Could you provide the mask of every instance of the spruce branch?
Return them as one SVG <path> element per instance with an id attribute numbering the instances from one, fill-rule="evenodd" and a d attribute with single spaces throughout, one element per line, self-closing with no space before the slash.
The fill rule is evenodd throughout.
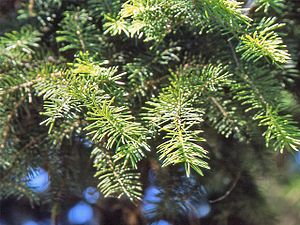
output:
<path id="1" fill-rule="evenodd" d="M 224 30 L 227 31 L 231 32 L 232 34 L 236 34 L 241 32 L 242 31 L 242 27 L 246 25 L 250 25 L 251 20 L 248 16 L 243 13 L 243 9 L 240 2 L 233 0 L 205 0 L 203 1 L 199 1 L 198 5 L 199 4 L 203 7 L 204 15 L 211 22 L 216 24 Z"/>
<path id="2" fill-rule="evenodd" d="M 88 169 L 93 159 L 99 189 L 104 196 L 125 197 L 133 201 L 141 198 L 142 186 L 138 167 L 151 157 L 157 157 L 163 166 L 179 165 L 162 171 L 170 171 L 170 180 L 164 179 L 166 200 L 174 203 L 176 210 L 196 209 L 187 202 L 191 192 L 183 193 L 188 186 L 199 188 L 198 178 L 193 175 L 194 171 L 202 176 L 212 163 L 217 171 L 218 163 L 208 161 L 211 154 L 213 159 L 227 157 L 231 165 L 221 166 L 221 173 L 237 166 L 243 166 L 243 175 L 239 173 L 228 190 L 210 203 L 233 197 L 231 193 L 234 188 L 240 188 L 239 183 L 246 180 L 252 185 L 251 176 L 246 176 L 253 164 L 265 163 L 264 151 L 254 151 L 247 145 L 249 136 L 255 143 L 262 135 L 267 146 L 281 152 L 285 149 L 299 150 L 300 144 L 300 130 L 297 124 L 286 112 L 281 103 L 288 92 L 284 89 L 290 77 L 283 77 L 289 73 L 297 74 L 296 66 L 292 62 L 278 30 L 287 29 L 273 18 L 262 18 L 260 11 L 270 11 L 281 12 L 284 7 L 283 0 L 266 0 L 246 1 L 252 7 L 248 12 L 239 0 L 92 0 L 80 1 L 48 0 L 30 0 L 23 3 L 18 11 L 18 21 L 4 26 L 5 33 L 0 37 L 0 136 L 0 167 L 6 173 L 0 185 L 0 198 L 11 196 L 35 198 L 21 178 L 27 175 L 28 167 L 44 166 L 50 174 L 52 184 L 49 197 L 53 199 L 52 216 L 57 217 L 56 207 L 67 195 L 66 189 L 81 191 L 83 181 L 75 180 L 81 164 Z M 226 151 L 226 147 L 219 149 L 213 143 L 208 151 L 204 137 L 210 135 L 210 127 L 232 141 L 244 142 L 247 150 L 240 154 L 236 151 Z M 166 186 L 178 179 L 189 181 L 175 189 Z M 93 148 L 90 159 L 81 156 L 91 154 L 82 152 L 83 148 Z M 174 171 L 183 167 L 187 178 Z M 50 130 L 38 126 L 41 120 Z M 16 27 L 16 31 L 7 31 L 10 27 Z M 183 222 L 172 221 L 179 225 Z M 209 172 L 209 180 L 213 177 Z"/>
<path id="3" fill-rule="evenodd" d="M 202 168 L 210 169 L 208 165 L 204 160 L 208 158 L 207 154 L 208 152 L 198 143 L 206 141 L 198 135 L 203 131 L 198 129 L 203 120 L 202 119 L 203 110 L 199 109 L 196 109 L 192 107 L 194 97 L 188 89 L 191 81 L 185 77 L 177 74 L 173 74 L 170 86 L 164 89 L 157 98 L 147 103 L 148 107 L 144 109 L 147 110 L 143 116 L 144 120 L 148 122 L 150 126 L 155 126 L 163 135 L 163 143 L 158 146 L 158 153 L 160 154 L 159 158 L 163 161 L 163 166 L 174 165 L 174 164 L 183 163 L 186 171 L 187 176 L 189 176 L 191 172 L 191 168 L 195 170 L 199 174 L 203 175 Z"/>
<path id="4" fill-rule="evenodd" d="M 238 111 L 237 107 L 233 103 L 230 99 L 223 99 L 219 96 L 210 96 L 207 102 L 208 106 L 209 106 L 206 115 L 208 119 L 214 128 L 221 134 L 228 138 L 231 134 L 240 141 L 244 141 L 247 135 L 246 130 L 246 123 L 245 118 L 242 117 Z"/>
<path id="5" fill-rule="evenodd" d="M 60 24 L 61 29 L 56 32 L 57 34 L 56 41 L 61 44 L 60 51 L 62 52 L 72 50 L 87 52 L 85 51 L 95 52 L 96 49 L 100 49 L 102 40 L 99 32 L 96 27 L 92 22 L 92 18 L 91 18 L 86 10 L 82 10 L 78 11 L 74 10 L 75 11 L 66 11 L 64 14 L 64 18 Z"/>
<path id="6" fill-rule="evenodd" d="M 285 0 L 255 0 L 255 3 L 259 6 L 256 9 L 256 11 L 263 10 L 265 14 L 266 13 L 271 9 L 277 12 L 278 13 L 282 13 L 282 12 L 285 7 Z"/>
<path id="7" fill-rule="evenodd" d="M 299 147 L 300 130 L 296 125 L 296 123 L 292 120 L 290 115 L 280 115 L 282 110 L 280 108 L 279 95 L 282 91 L 282 87 L 278 85 L 278 81 L 270 74 L 264 74 L 254 73 L 252 78 L 240 66 L 239 62 L 238 65 L 242 70 L 240 76 L 242 81 L 232 86 L 233 90 L 235 93 L 235 98 L 239 100 L 241 104 L 246 106 L 245 112 L 254 112 L 254 116 L 252 118 L 259 121 L 259 126 L 263 126 L 267 129 L 263 134 L 267 146 L 272 146 L 277 151 L 283 152 L 284 148 L 289 148 L 297 151 Z M 232 53 L 235 54 L 235 53 L 232 47 Z"/>
<path id="8" fill-rule="evenodd" d="M 245 59 L 247 61 L 252 61 L 256 62 L 262 58 L 265 58 L 273 63 L 278 65 L 286 63 L 290 58 L 290 56 L 283 42 L 281 37 L 273 31 L 283 26 L 283 24 L 279 24 L 275 23 L 275 18 L 263 18 L 256 29 L 253 33 L 249 34 L 245 34 L 241 36 L 241 40 L 240 44 L 237 48 L 237 52 L 242 52 L 242 59 Z"/>
<path id="9" fill-rule="evenodd" d="M 84 113 L 84 119 L 89 123 L 84 128 L 93 141 L 99 144 L 101 148 L 107 149 L 107 153 L 101 153 L 97 149 L 92 153 L 95 157 L 95 166 L 99 170 L 96 174 L 100 176 L 100 181 L 99 186 L 105 195 L 121 197 L 124 194 L 132 200 L 139 197 L 139 193 L 137 190 L 139 185 L 136 181 L 137 177 L 133 170 L 137 168 L 137 162 L 141 160 L 145 155 L 143 150 L 149 150 L 145 135 L 146 131 L 140 123 L 134 121 L 134 117 L 130 115 L 130 111 L 127 107 L 114 105 L 117 92 L 122 95 L 121 82 L 119 81 L 122 75 L 116 74 L 116 68 L 112 67 L 108 68 L 102 67 L 88 57 L 88 53 L 80 53 L 68 70 L 64 72 L 64 76 L 55 77 L 51 76 L 43 83 L 47 86 L 38 86 L 37 88 L 46 100 L 44 104 L 45 112 L 42 114 L 48 117 L 43 123 L 50 124 L 50 132 L 54 125 L 55 120 L 59 118 L 69 121 L 76 118 Z M 106 159 L 108 164 L 103 168 L 98 164 L 106 162 Z M 125 179 L 134 179 L 128 183 L 120 183 L 129 181 Z M 123 187 L 120 189 L 116 188 L 119 184 Z M 115 179 L 118 183 L 113 183 Z M 128 186 L 133 186 L 128 190 Z"/>
<path id="10" fill-rule="evenodd" d="M 119 198 L 123 196 L 126 196 L 132 201 L 140 199 L 142 190 L 141 185 L 139 181 L 139 174 L 133 169 L 130 166 L 124 167 L 122 161 L 121 163 L 116 159 L 112 156 L 109 150 L 104 148 L 98 148 L 98 147 L 93 150 L 92 154 L 94 157 L 94 166 L 96 167 L 97 171 L 95 175 L 97 177 L 99 177 L 100 181 L 98 186 L 105 197 L 110 196 L 114 196 Z"/>
<path id="11" fill-rule="evenodd" d="M 93 122 L 85 128 L 89 133 L 87 134 L 92 136 L 92 140 L 96 140 L 100 142 L 104 141 L 106 149 L 115 149 L 117 159 L 121 159 L 124 158 L 124 165 L 126 165 L 129 160 L 133 168 L 137 167 L 137 162 L 141 160 L 145 155 L 143 150 L 150 150 L 146 143 L 146 139 L 145 135 L 146 131 L 141 125 L 142 124 L 133 121 L 133 117 L 129 115 L 128 110 L 124 107 L 115 107 L 111 104 L 115 101 L 113 99 L 109 101 L 103 100 L 101 104 L 94 102 L 94 106 L 91 106 L 88 115 L 87 120 Z"/>
<path id="12" fill-rule="evenodd" d="M 5 55 L 13 57 L 19 57 L 24 54 L 29 55 L 30 55 L 34 52 L 34 48 L 36 48 L 39 46 L 38 43 L 40 40 L 40 36 L 41 34 L 31 26 L 25 26 L 20 29 L 20 31 L 13 31 L 9 33 L 5 33 L 0 39 L 0 51 L 2 55 L 2 53 Z"/>

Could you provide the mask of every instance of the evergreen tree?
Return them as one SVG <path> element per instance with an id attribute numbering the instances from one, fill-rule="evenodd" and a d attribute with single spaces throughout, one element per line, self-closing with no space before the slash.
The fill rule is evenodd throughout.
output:
<path id="1" fill-rule="evenodd" d="M 281 153 L 298 151 L 300 147 L 299 112 L 294 105 L 298 106 L 299 92 L 295 89 L 298 75 L 296 54 L 299 47 L 291 26 L 283 23 L 294 19 L 288 16 L 300 5 L 292 1 L 274 0 L 239 1 L 235 0 L 71 0 L 30 0 L 19 2 L 17 15 L 12 17 L 10 23 L 1 23 L 0 52 L 0 134 L 0 167 L 1 173 L 0 198 L 5 199 L 9 197 L 26 198 L 35 204 L 45 201 L 51 206 L 53 221 L 61 212 L 68 195 L 81 193 L 84 184 L 94 183 L 103 196 L 129 199 L 136 206 L 145 204 L 139 200 L 147 198 L 147 191 L 153 184 L 145 179 L 150 171 L 154 174 L 158 193 L 157 198 L 152 204 L 157 205 L 154 212 L 145 212 L 149 221 L 165 219 L 175 224 L 198 224 L 200 215 L 195 206 L 205 202 L 212 205 L 214 214 L 201 222 L 211 224 L 276 224 L 274 219 L 257 187 L 255 178 L 260 174 L 272 171 L 273 150 Z M 28 186 L 28 181 L 39 168 L 45 168 L 50 175 L 51 185 L 46 196 L 41 196 Z"/>

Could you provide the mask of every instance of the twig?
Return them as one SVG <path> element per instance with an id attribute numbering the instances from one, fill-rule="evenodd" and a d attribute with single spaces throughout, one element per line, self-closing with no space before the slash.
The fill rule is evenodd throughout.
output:
<path id="1" fill-rule="evenodd" d="M 221 112 L 223 116 L 227 118 L 228 117 L 228 113 L 226 111 L 220 104 L 216 99 L 215 97 L 209 97 L 211 100 L 216 106 L 220 111 Z M 232 120 L 229 121 L 234 122 Z"/>
<path id="2" fill-rule="evenodd" d="M 209 203 L 215 203 L 223 200 L 230 195 L 231 192 L 233 191 L 237 184 L 241 176 L 241 172 L 240 170 L 233 182 L 229 189 L 221 196 L 215 199 L 209 200 Z"/>
<path id="3" fill-rule="evenodd" d="M 33 85 L 37 80 L 33 80 L 31 81 L 30 81 L 17 85 L 3 91 L 2 90 L 2 94 L 1 92 L 0 95 L 5 94 L 13 93 L 14 92 L 20 89 L 29 87 Z"/>
<path id="4" fill-rule="evenodd" d="M 29 3 L 28 7 L 29 15 L 32 16 L 34 15 L 33 8 L 34 8 L 35 0 L 30 0 Z"/>
<path id="5" fill-rule="evenodd" d="M 46 80 L 46 78 L 41 76 L 39 73 L 36 78 L 30 81 L 25 82 L 18 85 L 13 86 L 9 88 L 1 90 L 0 93 L 0 97 L 5 94 L 9 94 L 14 92 L 23 88 L 28 88 L 35 84 L 36 83 Z M 51 78 L 52 77 L 58 77 L 63 75 L 63 73 L 61 72 L 50 73 Z"/>
<path id="6" fill-rule="evenodd" d="M 4 146 L 9 134 L 10 126 L 9 128 L 10 123 L 13 119 L 14 115 L 17 111 L 20 106 L 21 106 L 25 99 L 25 96 L 23 96 L 16 104 L 7 116 L 7 118 L 3 126 L 3 130 L 2 135 L 3 142 L 0 146 L 0 148 L 4 148 Z"/>

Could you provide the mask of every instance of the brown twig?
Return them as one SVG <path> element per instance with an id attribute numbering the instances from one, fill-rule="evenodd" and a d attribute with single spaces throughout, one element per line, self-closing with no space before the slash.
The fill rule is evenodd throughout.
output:
<path id="1" fill-rule="evenodd" d="M 35 0 L 30 0 L 29 3 L 28 7 L 29 15 L 32 17 L 34 14 L 33 10 L 35 2 Z"/>
<path id="2" fill-rule="evenodd" d="M 10 123 L 13 119 L 14 115 L 18 109 L 24 101 L 25 100 L 25 96 L 23 96 L 16 104 L 13 108 L 9 113 L 7 116 L 6 120 L 3 126 L 2 138 L 3 142 L 0 146 L 0 148 L 4 148 L 4 144 L 6 141 L 8 137 L 9 133 L 9 125 Z"/>
<path id="3" fill-rule="evenodd" d="M 241 171 L 239 171 L 239 172 L 235 178 L 232 184 L 228 190 L 221 196 L 215 199 L 209 200 L 209 203 L 213 203 L 211 204 L 222 201 L 223 200 L 230 195 L 231 192 L 233 191 L 237 184 L 241 176 Z"/>

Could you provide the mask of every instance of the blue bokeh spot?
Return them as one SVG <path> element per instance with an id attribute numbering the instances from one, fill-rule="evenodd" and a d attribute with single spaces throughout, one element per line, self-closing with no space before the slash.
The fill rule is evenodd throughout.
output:
<path id="1" fill-rule="evenodd" d="M 36 222 L 31 220 L 27 221 L 26 221 L 21 224 L 23 225 L 40 225 Z"/>
<path id="2" fill-rule="evenodd" d="M 40 193 L 41 192 L 43 192 L 47 190 L 50 184 L 49 176 L 47 171 L 40 167 L 32 169 L 31 168 L 31 172 L 27 175 L 26 181 L 26 184 L 32 191 Z"/>
<path id="3" fill-rule="evenodd" d="M 85 200 L 89 203 L 93 204 L 97 202 L 97 201 L 100 197 L 100 193 L 98 192 L 97 188 L 93 187 L 87 187 L 83 192 L 83 196 Z"/>
<path id="4" fill-rule="evenodd" d="M 4 220 L 0 219 L 0 225 L 6 225 L 6 222 Z"/>
<path id="5" fill-rule="evenodd" d="M 156 212 L 157 206 L 157 205 L 161 200 L 161 198 L 157 195 L 159 195 L 161 191 L 156 187 L 155 186 L 151 186 L 146 189 L 142 204 L 141 209 L 146 218 L 149 218 L 147 219 L 154 217 Z"/>
<path id="6" fill-rule="evenodd" d="M 171 225 L 168 221 L 164 220 L 160 220 L 155 222 L 154 222 L 149 225 Z"/>
<path id="7" fill-rule="evenodd" d="M 197 218 L 203 218 L 207 217 L 210 213 L 211 211 L 211 207 L 207 200 L 205 199 L 203 199 L 196 201 L 189 199 L 187 200 L 185 200 L 184 203 L 186 209 L 189 214 L 191 214 Z"/>
<path id="8" fill-rule="evenodd" d="M 144 197 L 144 201 L 155 202 L 160 202 L 161 199 L 160 198 L 158 195 L 159 195 L 161 191 L 156 187 L 155 186 L 151 186 L 146 189 Z"/>
<path id="9" fill-rule="evenodd" d="M 93 211 L 92 207 L 88 204 L 83 202 L 79 202 L 69 210 L 68 215 L 68 221 L 72 224 L 81 224 L 85 223 L 89 221 L 93 218 Z"/>
<path id="10" fill-rule="evenodd" d="M 158 204 L 152 203 L 143 202 L 142 207 L 141 205 L 141 210 L 143 213 L 145 217 L 145 218 L 150 219 L 154 217 L 156 213 L 157 205 Z"/>
<path id="11" fill-rule="evenodd" d="M 40 220 L 38 224 L 41 225 L 51 225 L 51 219 L 45 219 L 41 221 Z"/>
<path id="12" fill-rule="evenodd" d="M 199 218 L 203 218 L 208 216 L 211 211 L 211 207 L 208 202 L 203 202 L 205 201 L 201 202 L 195 205 L 196 211 L 196 216 Z"/>

